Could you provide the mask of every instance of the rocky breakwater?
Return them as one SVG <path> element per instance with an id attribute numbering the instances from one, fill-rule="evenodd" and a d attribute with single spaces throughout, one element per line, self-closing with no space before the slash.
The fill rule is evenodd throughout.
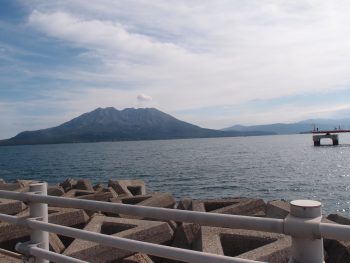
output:
<path id="1" fill-rule="evenodd" d="M 288 262 L 288 258 L 291 248 L 291 239 L 287 236 L 258 231 L 201 226 L 196 224 L 157 220 L 120 214 L 106 213 L 73 208 L 55 207 L 49 206 L 49 222 L 62 225 L 115 236 L 188 249 L 274 263 Z M 145 184 L 142 180 L 109 180 L 108 184 L 100 184 L 94 185 L 87 179 L 68 179 L 57 185 L 49 185 L 48 190 L 49 195 L 91 200 L 146 206 L 226 214 L 276 218 L 284 219 L 289 213 L 290 207 L 288 202 L 280 200 L 266 202 L 262 199 L 234 198 L 199 200 L 185 198 L 177 202 L 171 193 L 147 192 Z M 92 242 L 71 238 L 50 233 L 50 250 L 91 262 L 156 263 L 166 263 L 174 261 L 104 246 Z M 29 240 L 29 229 L 4 222 L 0 222 L 0 262 L 22 262 L 20 255 L 16 253 L 14 248 L 16 243 Z M 324 240 L 326 262 L 338 263 L 343 262 L 350 262 L 350 243 L 332 240 Z M 0 199 L 0 213 L 24 217 L 29 215 L 28 204 L 19 201 Z M 28 192 L 31 181 L 25 180 L 17 180 L 9 184 L 0 180 L 0 189 L 21 192 Z M 344 224 L 350 225 L 350 219 L 334 214 L 323 218 L 324 222 Z"/>

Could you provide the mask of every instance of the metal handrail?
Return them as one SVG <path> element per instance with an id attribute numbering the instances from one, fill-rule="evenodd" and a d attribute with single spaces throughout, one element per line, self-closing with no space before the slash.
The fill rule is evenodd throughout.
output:
<path id="1" fill-rule="evenodd" d="M 38 195 L 34 193 L 23 193 L 0 190 L 0 197 L 10 199 L 18 200 L 26 202 L 43 203 L 54 206 L 83 209 L 93 211 L 98 211 L 123 214 L 138 216 L 163 220 L 170 220 L 178 222 L 182 222 L 195 223 L 204 226 L 220 227 L 236 229 L 246 229 L 291 235 L 291 233 L 285 231 L 285 225 L 289 223 L 285 219 L 265 218 L 248 216 L 221 214 L 164 208 L 141 206 L 90 200 L 61 197 Z M 326 238 L 346 241 L 350 241 L 350 226 L 346 225 L 323 223 L 318 223 L 319 227 L 319 231 L 317 235 Z M 315 228 L 315 223 L 308 220 L 304 220 L 303 224 Z M 302 233 L 302 237 L 309 237 L 311 233 L 307 231 Z"/>
<path id="2" fill-rule="evenodd" d="M 50 196 L 44 196 L 31 193 L 22 193 L 0 190 L 0 196 L 5 198 L 14 199 L 26 202 L 44 203 L 55 206 L 83 209 L 93 211 L 98 211 L 139 216 L 150 218 L 180 222 L 196 223 L 205 226 L 221 227 L 237 229 L 246 229 L 277 233 L 283 233 L 283 227 L 284 219 L 262 218 L 246 216 L 210 213 L 184 210 L 171 209 L 167 208 L 151 207 L 124 204 L 120 203 L 111 203 L 100 201 Z"/>
<path id="3" fill-rule="evenodd" d="M 139 252 L 165 258 L 187 262 L 198 263 L 261 263 L 261 261 L 257 261 L 213 254 L 190 250 L 156 244 L 134 240 L 92 232 L 40 221 L 40 218 L 24 218 L 8 215 L 0 214 L 0 221 L 4 221 L 29 227 L 31 229 L 51 232 L 65 236 L 86 240 L 104 245 L 135 252 Z M 59 263 L 66 263 L 69 257 L 65 255 L 62 255 L 37 247 L 37 244 L 18 243 L 16 247 L 17 250 L 22 253 L 40 257 Z M 87 262 L 76 259 L 72 259 L 71 262 L 81 263 L 85 263 Z"/>
<path id="4" fill-rule="evenodd" d="M 104 245 L 114 247 L 121 249 L 153 255 L 159 257 L 183 261 L 187 262 L 200 263 L 248 263 L 259 262 L 251 260 L 241 259 L 196 251 L 167 246 L 134 240 L 87 231 L 54 224 L 41 222 L 36 220 L 28 220 L 27 223 L 30 228 L 44 231 L 53 232 L 62 235 L 86 240 L 98 243 Z"/>
<path id="5" fill-rule="evenodd" d="M 55 206 L 78 208 L 87 210 L 108 212 L 138 216 L 163 220 L 172 220 L 178 222 L 188 222 L 208 226 L 222 227 L 238 229 L 246 229 L 286 234 L 301 239 L 319 239 L 323 237 L 340 240 L 350 240 L 350 226 L 325 223 L 321 223 L 319 217 L 313 219 L 290 216 L 285 219 L 261 218 L 257 217 L 234 215 L 220 214 L 192 211 L 131 205 L 98 201 L 41 195 L 37 193 L 22 193 L 0 190 L 0 197 L 10 199 L 14 199 L 36 204 L 47 204 Z M 136 252 L 142 252 L 147 254 L 189 262 L 258 262 L 200 252 L 155 244 L 89 232 L 84 230 L 76 229 L 25 218 L 19 218 L 12 216 L 0 214 L 0 220 L 16 224 L 21 224 L 26 225 L 34 230 L 53 232 L 72 237 L 89 240 L 98 243 Z M 44 255 L 46 249 L 38 248 L 32 248 L 28 251 L 33 255 L 37 252 L 37 256 Z M 54 256 L 58 257 L 61 255 L 49 255 L 48 253 L 46 258 Z"/>
<path id="6" fill-rule="evenodd" d="M 74 258 L 64 255 L 60 254 L 38 247 L 38 244 L 31 244 L 26 242 L 24 243 L 17 243 L 16 248 L 16 250 L 25 255 L 29 255 L 48 260 L 51 262 L 60 263 L 68 263 L 66 262 L 73 263 L 89 263 L 89 262 Z"/>

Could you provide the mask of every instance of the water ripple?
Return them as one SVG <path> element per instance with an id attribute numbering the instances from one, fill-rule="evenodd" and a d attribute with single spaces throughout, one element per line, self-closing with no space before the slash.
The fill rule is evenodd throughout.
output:
<path id="1" fill-rule="evenodd" d="M 257 197 L 267 199 L 284 199 L 288 200 L 306 198 L 313 198 L 323 202 L 323 209 L 327 212 L 338 212 L 350 215 L 349 195 L 350 187 L 350 144 L 342 145 L 338 147 L 313 147 L 310 135 L 294 135 L 290 136 L 276 136 L 208 139 L 98 143 L 50 145 L 4 147 L 0 147 L 0 177 L 6 180 L 12 180 L 17 178 L 28 179 L 39 179 L 54 183 L 60 182 L 68 177 L 83 178 L 88 178 L 95 182 L 107 182 L 109 178 L 130 179 L 144 179 L 150 191 L 172 192 L 177 198 L 183 197 L 204 198 L 219 198 L 227 196 L 236 196 Z M 350 136 L 342 135 L 341 139 L 350 141 Z"/>

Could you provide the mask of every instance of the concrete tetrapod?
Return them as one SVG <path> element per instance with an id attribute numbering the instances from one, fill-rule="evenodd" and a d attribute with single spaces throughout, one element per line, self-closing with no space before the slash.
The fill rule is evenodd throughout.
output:
<path id="1" fill-rule="evenodd" d="M 291 246 L 291 238 L 280 234 L 257 231 L 211 227 L 201 227 L 200 233 L 197 239 L 193 244 L 193 248 L 199 251 L 235 257 L 272 263 L 288 263 Z"/>
<path id="2" fill-rule="evenodd" d="M 23 263 L 23 260 L 21 259 L 22 255 L 7 250 L 1 249 L 0 250 L 0 262 L 7 263 Z"/>
<path id="3" fill-rule="evenodd" d="M 276 218 L 283 219 L 287 217 L 289 215 L 290 211 L 290 203 L 282 200 L 274 200 L 267 203 L 266 212 L 266 217 Z"/>
<path id="4" fill-rule="evenodd" d="M 154 194 L 146 195 L 142 195 L 130 197 L 118 198 L 114 201 L 116 202 L 120 202 L 124 204 L 131 204 L 141 206 L 159 207 L 166 208 L 174 208 L 176 203 L 176 201 L 174 197 L 169 193 L 152 193 Z M 146 219 L 146 218 L 127 215 L 122 215 L 122 214 L 119 216 L 126 218 L 142 219 Z"/>
<path id="5" fill-rule="evenodd" d="M 145 184 L 143 180 L 112 180 L 114 179 L 110 180 L 109 179 L 108 186 L 113 188 L 117 193 L 119 195 L 131 197 L 132 196 L 141 195 L 145 195 L 146 193 L 146 189 Z"/>
<path id="6" fill-rule="evenodd" d="M 205 212 L 228 214 L 242 215 L 261 216 L 265 215 L 266 203 L 261 199 L 234 198 L 220 199 L 192 200 L 187 198 L 180 201 L 177 209 Z M 192 247 L 192 244 L 196 237 L 201 227 L 197 224 L 189 223 L 181 223 L 176 230 L 174 240 L 172 244 L 173 246 L 188 249 Z"/>
<path id="7" fill-rule="evenodd" d="M 121 262 L 122 263 L 154 263 L 154 262 L 148 255 L 140 253 L 138 253 L 136 254 L 131 256 L 123 259 Z"/>
<path id="8" fill-rule="evenodd" d="M 83 190 L 94 191 L 91 181 L 86 179 L 81 179 L 77 180 L 75 187 L 76 189 Z"/>
<path id="9" fill-rule="evenodd" d="M 324 239 L 324 246 L 326 253 L 326 262 L 339 263 L 345 263 L 350 262 L 350 241 L 340 241 L 336 240 Z M 323 219 L 322 222 L 327 223 L 335 223 L 347 225 L 350 225 L 350 219 L 336 214 L 331 214 L 326 218 L 328 219 Z"/>
<path id="10" fill-rule="evenodd" d="M 23 202 L 15 200 L 4 199 L 0 199 L 0 213 L 11 215 L 14 215 L 19 213 L 25 209 L 27 207 Z"/>
<path id="11" fill-rule="evenodd" d="M 164 222 L 129 219 L 109 217 L 97 214 L 95 214 L 86 226 L 84 230 L 110 235 L 159 244 L 165 244 L 169 243 L 173 236 L 173 232 L 169 225 Z M 65 250 L 64 254 L 73 257 L 91 262 L 105 263 L 124 258 L 136 253 L 115 248 L 108 247 L 88 241 L 77 239 Z"/>
<path id="12" fill-rule="evenodd" d="M 49 207 L 49 214 L 48 219 L 50 223 L 58 224 L 66 226 L 76 226 L 83 225 L 87 222 L 89 218 L 83 210 L 79 209 Z M 29 241 L 30 229 L 24 226 L 1 222 L 0 225 L 0 247 L 8 249 L 13 249 L 15 245 L 18 241 Z M 59 253 L 63 251 L 64 247 L 61 241 L 56 234 L 52 233 L 50 235 L 50 246 L 52 250 Z M 29 215 L 29 211 L 25 210 L 16 215 L 20 217 L 24 217 Z"/>

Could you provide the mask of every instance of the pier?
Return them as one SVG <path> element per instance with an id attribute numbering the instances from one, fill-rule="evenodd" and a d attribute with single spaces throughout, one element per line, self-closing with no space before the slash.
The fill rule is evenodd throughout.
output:
<path id="1" fill-rule="evenodd" d="M 339 138 L 338 134 L 332 134 L 326 133 L 328 134 L 317 135 L 313 135 L 313 138 L 314 146 L 321 146 L 321 139 L 331 139 L 333 145 L 339 145 Z"/>
<path id="2" fill-rule="evenodd" d="M 331 139 L 333 145 L 339 145 L 339 137 L 338 133 L 346 133 L 350 132 L 350 130 L 340 129 L 328 130 L 322 131 L 317 129 L 312 130 L 313 138 L 314 146 L 321 146 L 321 140 L 324 139 Z"/>

